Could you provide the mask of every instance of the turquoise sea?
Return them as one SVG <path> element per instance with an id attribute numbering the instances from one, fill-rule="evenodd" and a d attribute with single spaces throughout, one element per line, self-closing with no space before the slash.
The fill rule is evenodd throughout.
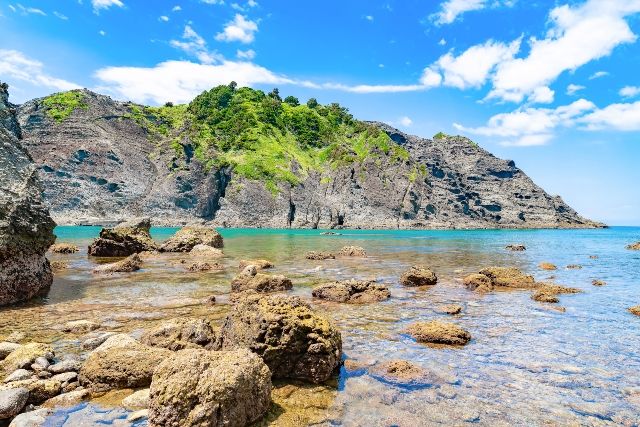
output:
<path id="1" fill-rule="evenodd" d="M 624 246 L 640 240 L 640 227 L 616 227 L 598 230 L 477 230 L 459 231 L 337 230 L 341 235 L 320 236 L 320 230 L 220 229 L 225 241 L 222 272 L 187 273 L 180 259 L 189 255 L 170 255 L 147 259 L 141 272 L 103 277 L 90 273 L 99 261 L 86 256 L 86 246 L 97 236 L 100 227 L 57 227 L 58 241 L 77 243 L 83 250 L 73 255 L 51 254 L 50 260 L 67 262 L 68 267 L 57 274 L 50 293 L 44 299 L 0 311 L 0 335 L 20 330 L 32 338 L 52 342 L 58 353 L 77 352 L 83 337 L 60 333 L 60 325 L 69 320 L 90 319 L 102 323 L 103 329 L 137 334 L 161 321 L 176 317 L 205 317 L 219 325 L 229 307 L 230 282 L 241 259 L 264 258 L 275 262 L 274 273 L 285 274 L 294 281 L 292 293 L 309 299 L 316 310 L 331 318 L 342 332 L 345 364 L 335 382 L 324 387 L 276 385 L 281 413 L 269 422 L 273 425 L 382 426 L 461 425 L 640 425 L 640 318 L 629 313 L 626 308 L 640 304 L 640 251 L 628 251 Z M 491 265 L 517 267 L 541 280 L 582 289 L 580 294 L 560 296 L 559 305 L 534 302 L 529 291 L 494 292 L 482 295 L 464 288 L 461 278 Z M 310 288 L 325 281 L 352 278 L 374 278 L 390 287 L 392 298 L 382 303 L 351 305 L 312 301 Z M 453 321 L 471 332 L 472 341 L 463 348 L 435 348 L 416 343 L 402 331 L 411 321 L 437 319 Z M 52 426 L 122 424 L 127 415 L 116 398 L 57 409 L 47 422 Z M 391 381 L 376 374 L 375 365 L 394 359 L 406 359 L 433 374 L 433 382 L 417 384 Z M 430 266 L 439 277 L 438 285 L 424 289 L 404 289 L 398 280 L 403 271 L 415 263 Z M 366 259 L 306 260 L 303 255 L 310 250 L 338 251 L 344 245 L 361 245 L 369 253 Z M 453 317 L 437 312 L 438 305 L 452 303 L 463 305 L 462 313 Z M 151 235 L 160 242 L 175 232 L 175 228 L 154 228 Z M 508 243 L 524 243 L 528 250 L 514 253 L 504 249 Z M 555 271 L 542 271 L 537 265 L 545 261 L 559 266 Z M 214 306 L 203 306 L 201 298 L 214 294 L 217 301 Z M 603 287 L 592 286 L 594 278 L 608 282 Z M 581 265 L 582 269 L 566 269 L 571 264 Z"/>

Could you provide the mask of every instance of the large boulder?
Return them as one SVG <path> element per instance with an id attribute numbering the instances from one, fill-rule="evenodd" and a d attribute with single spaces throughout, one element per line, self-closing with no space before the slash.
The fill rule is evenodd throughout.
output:
<path id="1" fill-rule="evenodd" d="M 341 361 L 342 345 L 340 332 L 328 319 L 315 313 L 308 304 L 299 298 L 280 295 L 261 296 L 251 295 L 239 300 L 233 307 L 227 316 L 219 334 L 217 348 L 226 349 L 247 348 L 261 356 L 271 371 L 274 378 L 284 378 L 299 379 L 319 383 L 328 380 Z"/>
<path id="2" fill-rule="evenodd" d="M 42 195 L 43 190 L 33 160 L 20 143 L 21 131 L 16 119 L 14 106 L 8 103 L 8 86 L 0 82 L 0 305 L 5 305 L 29 299 L 42 294 L 48 290 L 52 282 L 53 274 L 45 253 L 55 240 L 53 232 L 55 225 L 43 200 Z"/>
<path id="3" fill-rule="evenodd" d="M 0 420 L 11 418 L 20 413 L 26 404 L 29 396 L 29 389 L 23 387 L 8 389 L 0 391 Z"/>
<path id="4" fill-rule="evenodd" d="M 390 298 L 390 291 L 385 285 L 377 284 L 373 281 L 360 281 L 353 279 L 349 280 L 332 282 L 320 285 L 316 287 L 312 290 L 312 295 L 317 298 L 336 302 L 347 303 L 369 303 L 382 301 Z"/>
<path id="5" fill-rule="evenodd" d="M 223 248 L 223 238 L 215 229 L 207 227 L 197 226 L 192 226 L 190 227 L 185 227 L 179 230 L 171 237 L 162 244 L 159 249 L 162 252 L 189 252 L 197 245 L 206 245 L 215 248 Z"/>
<path id="6" fill-rule="evenodd" d="M 160 364 L 154 373 L 150 389 L 149 426 L 176 427 L 206 427 L 213 426 L 243 427 L 261 419 L 269 409 L 271 400 L 271 373 L 261 358 L 245 349 L 240 349 L 233 351 L 212 351 L 188 349 L 176 353 Z"/>
<path id="7" fill-rule="evenodd" d="M 135 253 L 156 250 L 157 246 L 150 236 L 150 232 L 151 222 L 149 218 L 137 218 L 126 222 L 119 224 L 113 228 L 103 228 L 100 233 L 99 238 L 95 239 L 88 249 L 88 254 L 92 256 L 103 257 L 126 257 Z"/>
<path id="8" fill-rule="evenodd" d="M 199 348 L 212 345 L 216 342 L 216 334 L 209 322 L 201 319 L 176 319 L 164 322 L 155 327 L 144 332 L 140 340 L 143 344 L 155 347 L 160 347 L 175 351 L 190 348 Z"/>
<path id="9" fill-rule="evenodd" d="M 102 392 L 115 389 L 148 387 L 150 383 L 154 369 L 171 354 L 171 350 L 144 345 L 124 333 L 109 337 L 104 343 L 89 354 L 80 371 L 79 380 L 81 384 L 94 392 Z"/>
<path id="10" fill-rule="evenodd" d="M 436 284 L 438 279 L 435 273 L 428 268 L 423 266 L 416 265 L 413 266 L 407 271 L 402 274 L 400 281 L 404 286 L 410 287 L 427 286 L 431 286 Z"/>
<path id="11" fill-rule="evenodd" d="M 249 265 L 244 268 L 244 270 L 233 279 L 231 283 L 231 288 L 233 292 L 251 291 L 260 292 L 273 292 L 289 290 L 293 287 L 291 280 L 282 275 L 269 275 L 257 272 L 258 268 L 254 265 Z"/>

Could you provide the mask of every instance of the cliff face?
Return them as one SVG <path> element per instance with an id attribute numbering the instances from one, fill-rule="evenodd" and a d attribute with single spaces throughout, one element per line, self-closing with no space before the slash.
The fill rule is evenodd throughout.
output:
<path id="1" fill-rule="evenodd" d="M 14 106 L 8 103 L 7 85 L 0 84 L 0 306 L 28 299 L 48 289 L 52 281 L 51 268 L 44 254 L 55 239 L 52 232 L 55 225 L 41 196 L 42 188 L 38 178 L 36 167 L 28 154 L 19 141 L 21 134 L 14 112 Z"/>
<path id="2" fill-rule="evenodd" d="M 410 136 L 381 123 L 366 124 L 378 130 L 382 129 L 391 139 L 392 149 L 374 150 L 366 156 L 353 155 L 322 169 L 307 168 L 293 155 L 289 170 L 300 179 L 293 182 L 266 182 L 223 162 L 215 162 L 220 153 L 209 151 L 210 162 L 198 155 L 203 146 L 183 122 L 168 132 L 152 131 L 136 111 L 141 111 L 139 106 L 114 101 L 107 97 L 82 90 L 78 95 L 82 102 L 61 119 L 52 114 L 45 100 L 37 99 L 20 106 L 18 115 L 25 144 L 40 169 L 47 202 L 56 221 L 62 224 L 104 224 L 139 216 L 150 216 L 156 224 L 177 225 L 194 222 L 206 222 L 227 227 L 399 228 L 593 227 L 600 225 L 581 217 L 558 197 L 550 197 L 511 162 L 498 159 L 465 138 L 454 137 L 432 140 Z"/>

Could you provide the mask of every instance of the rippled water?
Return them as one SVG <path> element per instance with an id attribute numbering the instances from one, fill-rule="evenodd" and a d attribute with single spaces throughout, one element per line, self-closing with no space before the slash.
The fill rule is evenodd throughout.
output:
<path id="1" fill-rule="evenodd" d="M 415 426 L 439 424 L 454 425 L 640 425 L 640 319 L 625 310 L 640 303 L 640 252 L 625 250 L 627 244 L 640 240 L 640 228 L 615 228 L 599 230 L 407 231 L 343 231 L 341 236 L 321 236 L 319 230 L 221 230 L 225 240 L 224 272 L 186 273 L 179 261 L 186 256 L 168 255 L 147 261 L 141 272 L 100 278 L 90 273 L 97 261 L 86 258 L 86 246 L 99 231 L 98 227 L 58 227 L 58 241 L 78 243 L 83 251 L 73 255 L 51 255 L 51 260 L 67 260 L 70 268 L 56 275 L 52 289 L 45 299 L 0 311 L 0 335 L 20 330 L 30 339 L 52 342 L 59 353 L 78 352 L 83 337 L 60 333 L 60 325 L 75 319 L 98 319 L 106 330 L 138 333 L 164 319 L 182 316 L 206 317 L 219 324 L 228 309 L 229 283 L 240 259 L 267 258 L 276 264 L 275 271 L 293 278 L 293 293 L 311 299 L 311 287 L 325 280 L 371 277 L 389 285 L 393 297 L 386 302 L 360 306 L 313 302 L 317 310 L 332 318 L 342 331 L 345 357 L 363 368 L 342 369 L 336 384 L 325 387 L 279 384 L 273 395 L 278 407 L 265 422 L 280 425 Z M 537 278 L 583 289 L 584 293 L 560 296 L 560 305 L 536 303 L 526 291 L 500 292 L 482 295 L 464 289 L 460 278 L 489 265 L 517 266 Z M 472 333 L 473 340 L 463 348 L 433 348 L 416 343 L 401 331 L 412 321 L 439 318 L 454 321 Z M 59 410 L 49 421 L 51 426 L 110 424 L 122 424 L 127 412 L 113 404 L 96 402 Z M 394 359 L 406 359 L 433 373 L 437 379 L 427 384 L 401 384 L 379 377 L 366 367 Z M 438 274 L 439 284 L 427 289 L 404 289 L 397 280 L 406 268 L 417 263 L 428 265 Z M 337 250 L 348 243 L 365 247 L 369 258 L 310 261 L 303 258 L 306 250 Z M 440 315 L 434 308 L 443 303 L 459 303 L 465 308 L 459 316 Z M 170 236 L 176 229 L 160 228 L 151 231 L 158 242 Z M 504 245 L 524 242 L 526 252 L 506 252 Z M 215 307 L 203 306 L 199 300 L 213 293 L 218 298 Z M 541 271 L 537 266 L 542 260 L 558 265 L 558 271 Z M 606 280 L 606 287 L 591 286 L 592 279 Z M 576 271 L 563 267 L 577 263 L 584 267 Z"/>

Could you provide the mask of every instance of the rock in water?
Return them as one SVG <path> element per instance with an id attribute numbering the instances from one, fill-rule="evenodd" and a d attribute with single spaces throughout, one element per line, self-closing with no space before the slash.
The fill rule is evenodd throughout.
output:
<path id="1" fill-rule="evenodd" d="M 427 268 L 423 266 L 416 265 L 412 267 L 409 270 L 402 274 L 400 281 L 405 286 L 411 287 L 424 286 L 431 286 L 437 284 L 437 277 L 434 272 Z"/>
<path id="2" fill-rule="evenodd" d="M 54 223 L 42 198 L 42 189 L 36 168 L 30 156 L 20 143 L 21 131 L 15 116 L 15 107 L 8 102 L 8 86 L 0 82 L 0 306 L 29 299 L 47 291 L 52 283 L 53 275 L 49 262 L 45 257 L 45 253 L 55 240 L 53 233 Z"/>
<path id="3" fill-rule="evenodd" d="M 626 248 L 626 249 L 631 250 L 640 250 L 640 241 L 635 243 L 627 245 Z"/>
<path id="4" fill-rule="evenodd" d="M 147 251 L 152 251 L 156 249 L 156 245 L 151 238 L 149 231 L 151 226 L 150 218 L 138 218 L 119 224 L 113 228 L 103 228 L 100 233 L 100 237 L 95 240 L 88 248 L 88 254 L 93 256 L 102 257 L 126 257 L 136 253 Z"/>
<path id="5" fill-rule="evenodd" d="M 223 238 L 215 229 L 207 227 L 197 227 L 185 227 L 177 231 L 174 236 L 171 237 L 160 246 L 159 250 L 162 252 L 188 252 L 198 245 L 206 245 L 218 249 L 223 247 Z"/>
<path id="6" fill-rule="evenodd" d="M 335 255 L 334 254 L 330 252 L 318 251 L 310 251 L 305 254 L 305 258 L 311 260 L 320 260 L 335 259 Z"/>
<path id="7" fill-rule="evenodd" d="M 505 247 L 505 249 L 512 251 L 524 251 L 526 250 L 526 246 L 522 244 L 510 244 Z"/>
<path id="8" fill-rule="evenodd" d="M 57 243 L 55 244 L 50 247 L 50 251 L 54 253 L 65 254 L 72 254 L 78 252 L 80 250 L 78 246 L 74 244 L 61 242 L 63 243 Z"/>
<path id="9" fill-rule="evenodd" d="M 299 379 L 319 383 L 326 381 L 340 364 L 342 351 L 341 334 L 329 320 L 313 312 L 310 306 L 298 297 L 275 295 L 261 297 L 253 295 L 241 299 L 230 311 L 221 329 L 217 347 L 225 349 L 247 348 L 261 356 L 271 371 L 274 378 L 284 378 Z"/>
<path id="10" fill-rule="evenodd" d="M 367 255 L 365 249 L 361 247 L 357 246 L 343 246 L 345 247 L 341 248 L 337 255 L 339 256 L 348 257 L 366 257 Z"/>
<path id="11" fill-rule="evenodd" d="M 293 287 L 291 280 L 282 275 L 270 275 L 259 273 L 257 271 L 257 267 L 253 265 L 249 265 L 239 274 L 232 280 L 231 287 L 233 292 L 251 291 L 260 292 L 272 292 L 288 290 Z"/>
<path id="12" fill-rule="evenodd" d="M 165 427 L 215 427 L 219 426 L 242 427 L 257 421 L 265 415 L 271 403 L 271 373 L 261 358 L 245 349 L 232 351 L 181 350 L 160 364 L 154 373 L 150 391 L 149 422 L 150 426 Z"/>
<path id="13" fill-rule="evenodd" d="M 274 264 L 270 261 L 262 259 L 255 259 L 253 260 L 241 260 L 238 267 L 240 271 L 244 270 L 247 266 L 252 265 L 254 265 L 258 270 L 265 269 L 269 269 L 274 267 Z"/>
<path id="14" fill-rule="evenodd" d="M 143 262 L 139 255 L 135 253 L 122 260 L 109 264 L 98 266 L 92 271 L 97 274 L 111 274 L 121 272 L 132 272 L 140 270 Z"/>
<path id="15" fill-rule="evenodd" d="M 470 333 L 455 324 L 436 320 L 427 322 L 417 322 L 410 325 L 405 331 L 419 342 L 436 344 L 463 345 L 467 344 L 471 339 Z"/>
<path id="16" fill-rule="evenodd" d="M 313 297 L 341 303 L 369 303 L 381 301 L 390 298 L 390 293 L 387 287 L 383 285 L 377 284 L 373 281 L 367 281 L 348 280 L 326 283 L 314 288 L 312 292 Z"/>
<path id="17" fill-rule="evenodd" d="M 201 319 L 174 319 L 163 323 L 145 332 L 140 339 L 142 343 L 150 346 L 166 348 L 175 351 L 187 348 L 200 348 L 215 343 L 216 339 L 216 334 L 209 322 Z"/>

